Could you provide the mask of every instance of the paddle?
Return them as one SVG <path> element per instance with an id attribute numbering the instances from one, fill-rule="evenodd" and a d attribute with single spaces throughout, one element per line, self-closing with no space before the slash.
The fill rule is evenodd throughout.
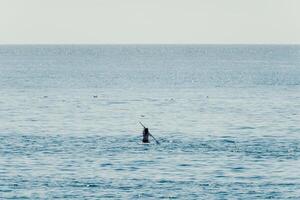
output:
<path id="1" fill-rule="evenodd" d="M 149 135 L 154 139 L 157 144 L 160 144 L 156 138 L 149 132 Z M 140 126 L 143 126 L 144 130 L 146 127 L 140 122 L 138 122 L 142 125 Z"/>

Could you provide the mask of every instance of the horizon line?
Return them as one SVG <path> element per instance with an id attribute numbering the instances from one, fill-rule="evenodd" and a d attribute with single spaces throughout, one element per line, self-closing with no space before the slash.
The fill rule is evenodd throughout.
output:
<path id="1" fill-rule="evenodd" d="M 87 45 L 104 46 L 120 46 L 133 45 L 137 46 L 141 45 L 158 45 L 156 46 L 162 45 L 166 45 L 164 46 L 171 45 L 181 46 L 188 45 L 196 45 L 194 46 L 203 45 L 207 45 L 211 46 L 218 45 L 263 45 L 276 45 L 280 46 L 280 45 L 284 46 L 289 45 L 289 46 L 293 45 L 296 46 L 300 45 L 300 43 L 0 43 L 0 46 L 17 46 L 17 45 L 21 46 L 26 45 L 30 46 L 37 45 L 47 45 L 52 46 L 50 45 L 56 46 L 60 45 L 71 46 L 76 46 L 74 45 L 83 46 Z"/>

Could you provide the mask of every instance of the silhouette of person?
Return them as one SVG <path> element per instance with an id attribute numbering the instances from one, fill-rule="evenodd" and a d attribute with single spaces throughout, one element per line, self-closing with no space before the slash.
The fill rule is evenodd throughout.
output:
<path id="1" fill-rule="evenodd" d="M 143 138 L 142 142 L 145 143 L 149 143 L 149 136 L 150 134 L 148 128 L 144 128 L 143 133 Z"/>

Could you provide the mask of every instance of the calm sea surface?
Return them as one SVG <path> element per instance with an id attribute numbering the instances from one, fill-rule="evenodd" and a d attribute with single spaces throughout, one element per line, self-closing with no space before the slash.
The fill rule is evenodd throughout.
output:
<path id="1" fill-rule="evenodd" d="M 99 46 L 44 46 L 0 46 L 0 199 L 203 199 L 300 199 L 300 46 L 211 45 L 189 46 L 163 45 L 141 46 L 131 45 L 119 46 L 115 45 Z M 157 146 L 154 141 L 149 145 L 141 145 L 141 127 L 139 121 L 144 123 L 161 144 Z"/>

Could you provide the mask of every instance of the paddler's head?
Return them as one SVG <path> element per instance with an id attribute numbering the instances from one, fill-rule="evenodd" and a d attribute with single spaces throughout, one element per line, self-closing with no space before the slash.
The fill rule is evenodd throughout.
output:
<path id="1" fill-rule="evenodd" d="M 149 132 L 148 128 L 144 128 L 144 132 L 146 133 L 150 133 Z"/>

